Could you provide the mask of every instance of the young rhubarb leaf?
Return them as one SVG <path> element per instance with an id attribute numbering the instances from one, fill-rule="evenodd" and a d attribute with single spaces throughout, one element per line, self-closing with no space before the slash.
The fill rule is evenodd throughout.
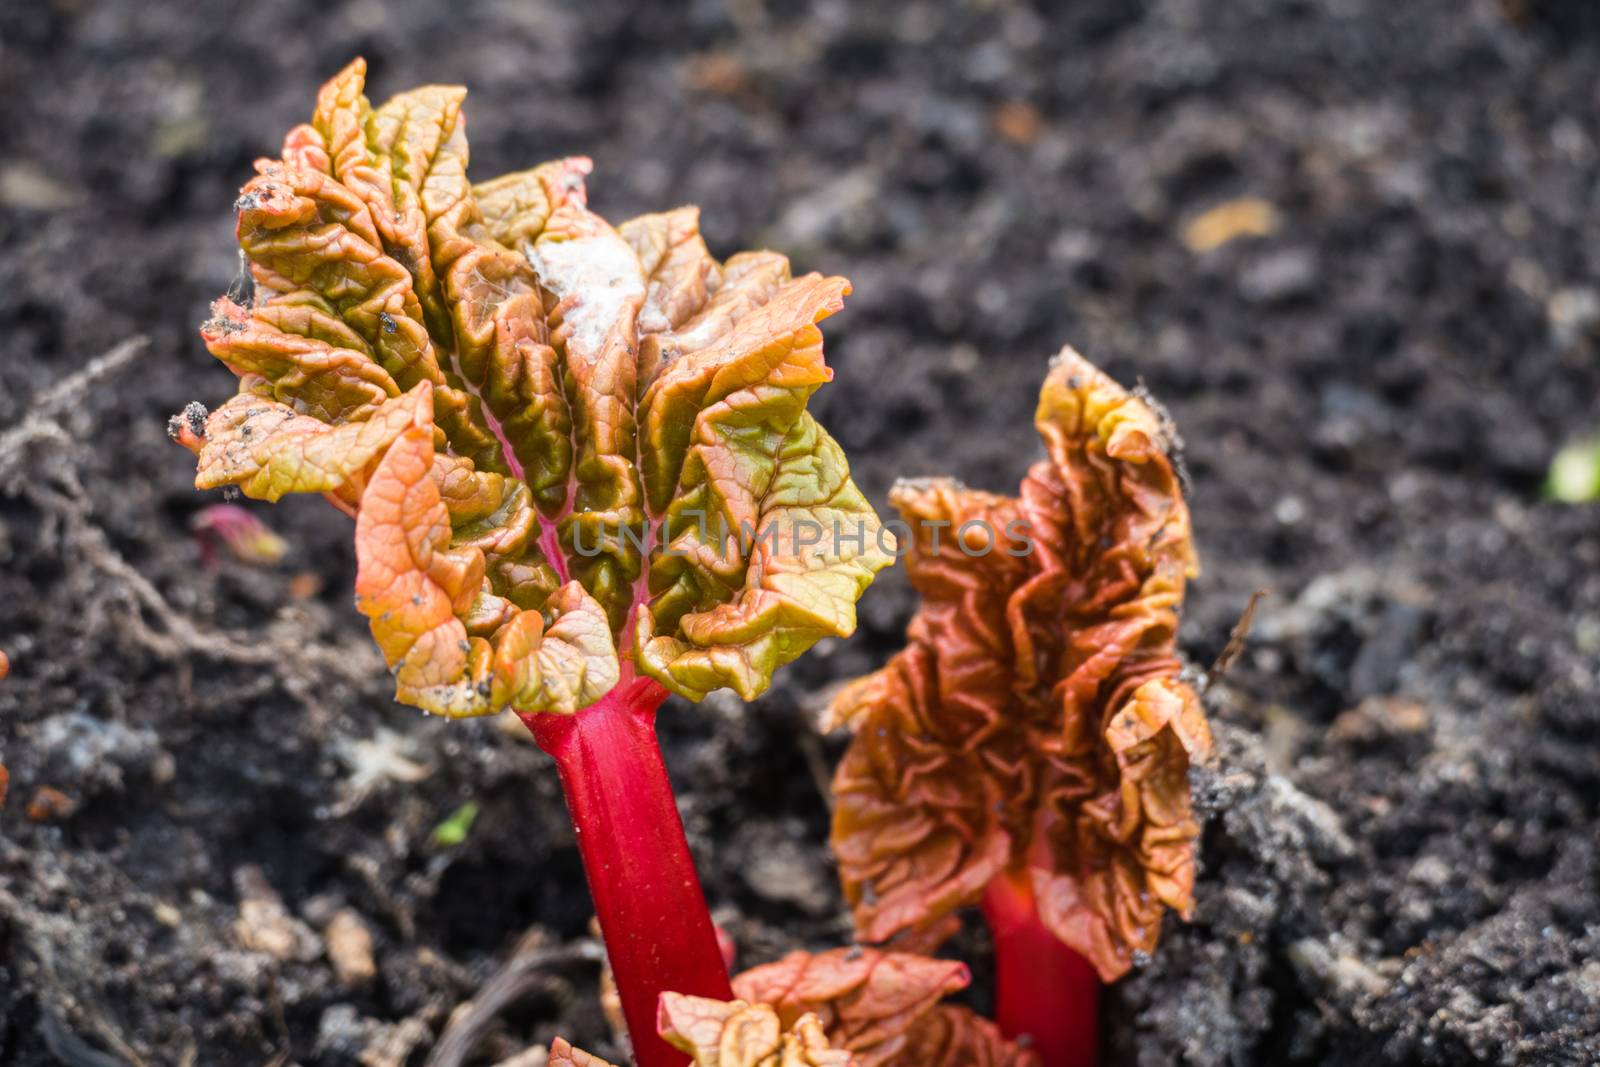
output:
<path id="1" fill-rule="evenodd" d="M 764 251 L 716 261 L 703 244 L 695 208 L 645 216 L 614 228 L 586 205 L 587 159 L 569 158 L 475 185 L 470 183 L 461 88 L 425 86 L 373 108 L 365 98 L 365 64 L 358 59 L 322 88 L 311 122 L 289 132 L 279 159 L 261 160 L 236 205 L 250 285 L 218 301 L 201 334 L 209 350 L 240 378 L 239 394 L 206 419 L 175 419 L 175 436 L 200 454 L 197 487 L 236 486 L 259 500 L 317 491 L 357 518 L 358 600 L 397 678 L 397 698 L 438 713 L 575 712 L 595 703 L 628 669 L 693 699 L 726 685 L 748 698 L 766 690 L 774 670 L 823 638 L 852 632 L 857 598 L 892 557 L 893 543 L 849 478 L 843 452 L 805 410 L 811 392 L 830 379 L 817 323 L 840 308 L 848 283 L 814 274 L 792 278 L 786 258 Z"/>
<path id="2" fill-rule="evenodd" d="M 364 493 L 356 522 L 358 608 L 371 619 L 372 633 L 395 673 L 398 700 L 447 716 L 482 714 L 512 705 L 524 711 L 574 712 L 604 696 L 619 679 L 618 662 L 602 608 L 577 581 L 567 582 L 545 602 L 544 612 L 521 610 L 485 585 L 485 554 L 478 548 L 454 543 L 448 510 L 432 474 L 437 468 L 427 428 L 411 428 L 387 450 Z"/>
<path id="3" fill-rule="evenodd" d="M 999 1031 L 966 1008 L 938 1004 L 943 997 L 965 988 L 971 979 L 966 966 L 958 962 L 858 946 L 819 953 L 794 952 L 779 961 L 744 972 L 733 981 L 735 994 L 748 1002 L 771 1005 L 782 1025 L 793 1026 L 802 1018 L 816 1018 L 832 1044 L 850 1050 L 859 1067 L 968 1067 L 973 1064 L 1038 1067 L 1035 1057 L 1001 1038 Z"/>
<path id="4" fill-rule="evenodd" d="M 816 1014 L 833 1041 L 854 1051 L 862 1067 L 880 1067 L 905 1049 L 909 1027 L 946 995 L 964 988 L 971 981 L 966 966 L 958 962 L 866 949 L 837 949 L 822 953 L 794 952 L 777 962 L 744 972 L 735 979 L 734 992 L 743 999 L 775 1006 L 781 1017 L 792 1018 L 802 1014 Z"/>
<path id="5" fill-rule="evenodd" d="M 216 504 L 205 507 L 191 517 L 190 526 L 199 545 L 202 563 L 208 566 L 213 564 L 219 546 L 225 548 L 238 561 L 259 566 L 269 566 L 282 560 L 289 550 L 289 543 L 251 512 L 232 504 Z"/>
<path id="6" fill-rule="evenodd" d="M 925 944 L 939 940 L 954 909 L 975 903 L 998 876 L 1029 886 L 1041 918 L 1059 939 L 1089 959 L 1108 982 L 1128 970 L 1135 953 L 1154 950 L 1164 908 L 1187 915 L 1192 904 L 1196 823 L 1191 813 L 1187 768 L 1209 750 L 1209 732 L 1197 696 L 1179 677 L 1175 638 L 1185 581 L 1196 569 L 1186 507 L 1171 457 L 1171 433 L 1151 409 L 1068 348 L 1055 361 L 1041 393 L 1036 422 L 1049 457 L 1032 468 L 1015 499 L 969 490 L 948 482 L 904 483 L 891 498 L 915 532 L 907 565 L 923 602 L 908 631 L 908 647 L 880 672 L 851 684 L 835 701 L 831 715 L 857 732 L 837 774 L 833 844 L 861 938 L 881 942 L 902 933 Z"/>
<path id="7" fill-rule="evenodd" d="M 956 962 L 857 946 L 820 953 L 795 952 L 777 962 L 747 971 L 734 980 L 735 1000 L 728 1001 L 663 993 L 659 1002 L 658 1031 L 671 1045 L 691 1054 L 697 1067 L 1039 1067 L 1035 1054 L 1004 1039 L 996 1027 L 964 1007 L 938 1004 L 942 997 L 965 988 L 970 979 L 965 965 Z"/>
<path id="8" fill-rule="evenodd" d="M 273 502 L 292 492 L 319 492 L 329 494 L 353 508 L 359 504 L 368 481 L 388 447 L 409 427 L 432 427 L 431 389 L 424 384 L 375 408 L 364 421 L 331 425 L 297 412 L 295 408 L 242 391 L 205 419 L 205 435 L 200 448 L 196 487 L 203 489 L 235 484 L 249 497 Z"/>
<path id="9" fill-rule="evenodd" d="M 692 1056 L 696 1067 L 860 1067 L 848 1051 L 831 1046 L 816 1015 L 802 1015 L 785 1029 L 772 1006 L 735 1000 L 728 1002 L 669 993 L 661 995 L 659 1030 L 668 1043 Z"/>
<path id="10" fill-rule="evenodd" d="M 902 1067 L 1040 1067 L 1040 1057 L 1028 1048 L 1006 1039 L 996 1025 L 967 1008 L 956 1005 L 940 1005 L 921 1018 L 909 1033 L 904 1051 L 894 1062 Z"/>
<path id="11" fill-rule="evenodd" d="M 563 1038 L 556 1038 L 551 1044 L 547 1061 L 547 1067 L 614 1067 L 611 1064 L 574 1047 Z"/>

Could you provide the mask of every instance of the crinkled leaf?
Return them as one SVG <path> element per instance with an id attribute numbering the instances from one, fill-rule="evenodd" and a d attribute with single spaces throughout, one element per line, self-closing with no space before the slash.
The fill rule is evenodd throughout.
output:
<path id="1" fill-rule="evenodd" d="M 238 375 L 255 374 L 271 385 L 270 397 L 293 408 L 298 413 L 326 423 L 361 421 L 371 410 L 401 392 L 393 379 L 373 358 L 364 341 L 345 324 L 313 302 L 285 302 L 260 308 L 254 314 L 225 297 L 213 303 L 213 317 L 202 326 L 202 336 L 212 352 Z"/>
<path id="2" fill-rule="evenodd" d="M 833 716 L 857 731 L 837 775 L 834 844 L 860 936 L 876 941 L 910 930 L 926 939 L 1003 870 L 1028 871 L 1044 922 L 1110 980 L 1128 970 L 1134 952 L 1154 949 L 1164 907 L 1188 914 L 1198 827 L 1191 815 L 1187 770 L 1209 750 L 1209 735 L 1196 695 L 1179 677 L 1175 629 L 1185 581 L 1195 568 L 1188 516 L 1168 449 L 1172 437 L 1154 412 L 1069 349 L 1058 358 L 1042 390 L 1037 423 L 1050 457 L 1032 468 L 1017 499 L 976 492 L 943 482 L 902 484 L 892 498 L 916 533 L 907 564 L 923 601 L 908 631 L 908 647 L 880 672 L 847 688 L 836 701 Z M 945 535 L 936 551 L 933 529 Z"/>
<path id="3" fill-rule="evenodd" d="M 699 208 L 685 207 L 668 212 L 641 216 L 625 223 L 618 230 L 638 258 L 646 283 L 645 301 L 638 318 L 638 331 L 642 338 L 678 328 L 709 301 L 713 287 L 721 281 L 721 268 L 710 254 L 699 232 Z M 641 379 L 654 379 L 657 368 L 653 362 L 640 365 Z"/>
<path id="4" fill-rule="evenodd" d="M 428 331 L 412 276 L 398 255 L 408 254 L 402 246 L 387 250 L 380 227 L 360 188 L 345 185 L 332 175 L 275 161 L 258 163 L 259 176 L 246 185 L 239 200 L 239 242 L 253 264 L 258 289 L 271 293 L 262 301 L 268 308 L 285 302 L 314 308 L 343 322 L 399 387 L 408 390 L 425 381 L 433 387 L 434 416 L 453 448 L 484 469 L 507 471 L 498 439 L 482 417 L 478 402 L 440 360 L 441 353 Z M 353 143 L 342 151 L 346 157 L 361 150 Z"/>
<path id="5" fill-rule="evenodd" d="M 692 1056 L 696 1067 L 851 1067 L 858 1063 L 847 1050 L 832 1048 L 817 1017 L 803 1014 L 785 1029 L 773 1008 L 764 1004 L 751 1005 L 741 1000 L 725 1002 L 667 992 L 660 999 L 658 1030 L 668 1043 Z"/>
<path id="6" fill-rule="evenodd" d="M 551 1044 L 547 1061 L 547 1067 L 614 1067 L 610 1063 L 573 1047 L 563 1038 L 558 1037 Z"/>
<path id="7" fill-rule="evenodd" d="M 921 932 L 980 895 L 987 884 L 1011 863 L 1014 841 L 1027 838 L 1034 765 L 1026 733 L 1010 725 L 1010 634 L 1004 591 L 1018 587 L 1028 573 L 1021 551 L 1018 502 L 944 480 L 900 483 L 891 496 L 913 534 L 906 565 L 924 601 L 910 628 L 908 647 L 883 670 L 854 683 L 839 694 L 830 711 L 835 720 L 861 726 L 835 777 L 837 804 L 833 840 L 847 897 L 854 904 L 858 935 L 881 942 L 907 929 Z"/>
<path id="8" fill-rule="evenodd" d="M 639 393 L 637 317 L 645 295 L 641 265 L 626 241 L 601 217 L 587 209 L 582 196 L 571 196 L 555 208 L 538 238 L 526 249 L 530 262 L 553 300 L 551 341 L 563 366 L 575 442 L 571 499 L 559 526 L 562 544 L 570 555 L 571 570 L 607 609 L 614 625 L 620 630 L 633 604 L 633 587 L 643 568 L 641 544 L 646 524 L 636 466 L 635 399 Z"/>
<path id="9" fill-rule="evenodd" d="M 365 66 L 358 59 L 322 88 L 311 121 L 289 132 L 280 159 L 261 161 L 236 206 L 254 294 L 220 300 L 201 332 L 210 350 L 240 376 L 240 395 L 213 415 L 202 451 L 199 485 L 235 484 L 267 500 L 295 491 L 327 492 L 348 511 L 379 510 L 358 526 L 364 607 L 397 675 L 399 698 L 451 714 L 580 709 L 619 673 L 618 650 L 676 692 L 695 697 L 725 684 L 751 696 L 769 686 L 772 671 L 821 638 L 852 632 L 855 600 L 890 556 L 837 446 L 804 411 L 809 394 L 829 379 L 816 322 L 841 306 L 843 279 L 791 275 L 785 258 L 746 252 L 719 264 L 705 247 L 693 207 L 640 217 L 615 229 L 586 206 L 587 159 L 574 157 L 471 185 L 460 88 L 424 86 L 373 109 L 364 96 Z"/>
<path id="10" fill-rule="evenodd" d="M 1030 872 L 1041 919 L 1059 936 L 1106 971 L 1105 960 L 1122 967 L 1133 950 L 1148 953 L 1155 949 L 1164 907 L 1188 918 L 1193 907 L 1194 845 L 1200 829 L 1191 812 L 1188 773 L 1190 760 L 1209 751 L 1209 731 L 1197 697 L 1186 684 L 1162 677 L 1140 685 L 1116 713 L 1105 731 L 1105 744 L 1116 764 L 1117 791 L 1083 799 L 1081 760 L 1052 760 L 1042 789 L 1040 835 L 1046 861 L 1033 865 Z"/>
<path id="11" fill-rule="evenodd" d="M 549 625 L 539 613 L 500 605 L 478 629 L 492 632 L 489 637 L 470 635 L 466 619 L 483 610 L 485 559 L 482 549 L 453 544 L 448 511 L 434 478 L 431 435 L 426 428 L 411 428 L 387 450 L 362 497 L 356 531 L 358 609 L 370 618 L 373 634 L 395 674 L 399 700 L 448 717 L 482 714 L 512 705 L 527 711 L 573 712 L 597 700 L 619 680 L 619 668 L 610 634 L 599 606 L 576 581 L 565 584 L 548 601 Z"/>
<path id="12" fill-rule="evenodd" d="M 995 1027 L 965 1008 L 938 1004 L 942 997 L 965 987 L 969 979 L 965 966 L 957 962 L 858 947 L 815 954 L 796 952 L 778 962 L 749 970 L 734 980 L 735 1000 L 726 1002 L 665 992 L 658 1003 L 658 1031 L 668 1043 L 692 1056 L 695 1067 L 1039 1067 L 1038 1056 L 1003 1039 Z M 551 1062 L 580 1067 L 605 1067 L 559 1040 L 551 1047 Z"/>
<path id="13" fill-rule="evenodd" d="M 781 1022 L 791 1025 L 802 1016 L 816 1016 L 834 1044 L 851 1050 L 861 1067 L 875 1067 L 912 1062 L 904 1057 L 911 1032 L 942 997 L 966 987 L 970 980 L 966 966 L 958 962 L 855 946 L 821 953 L 793 952 L 780 961 L 744 972 L 734 982 L 735 995 L 752 1002 L 773 1005 Z"/>
<path id="14" fill-rule="evenodd" d="M 369 478 L 391 444 L 409 428 L 426 427 L 431 437 L 430 387 L 424 385 L 384 403 L 366 421 L 332 425 L 295 411 L 292 407 L 248 393 L 238 394 L 206 419 L 204 441 L 200 452 L 196 484 L 201 490 L 233 484 L 251 498 L 274 501 L 291 492 L 327 492 L 352 505 L 358 504 Z"/>
<path id="15" fill-rule="evenodd" d="M 976 898 L 1012 862 L 1012 837 L 997 814 L 1009 796 L 977 755 L 931 740 L 929 708 L 938 709 L 935 657 L 915 644 L 884 669 L 841 693 L 834 707 L 868 709 L 862 720 L 870 724 L 849 747 L 836 773 L 833 843 L 846 896 L 853 903 L 858 936 L 870 941 L 885 941 L 906 930 L 921 932 Z"/>
<path id="16" fill-rule="evenodd" d="M 855 624 L 855 603 L 878 571 L 892 561 L 893 540 L 852 481 L 841 449 L 810 415 L 803 414 L 778 448 L 744 559 L 744 577 L 730 600 L 717 589 L 717 568 L 708 545 L 697 543 L 695 529 L 687 529 L 672 542 L 673 555 L 660 556 L 650 576 L 658 595 L 635 631 L 642 668 L 675 690 L 698 699 L 711 690 L 728 686 L 747 700 L 763 692 L 777 667 L 792 661 L 823 637 L 850 634 Z"/>
<path id="17" fill-rule="evenodd" d="M 940 1005 L 921 1018 L 910 1034 L 908 1044 L 897 1062 L 905 1067 L 1042 1067 L 1039 1055 L 1004 1038 L 996 1025 L 967 1008 L 955 1005 Z"/>

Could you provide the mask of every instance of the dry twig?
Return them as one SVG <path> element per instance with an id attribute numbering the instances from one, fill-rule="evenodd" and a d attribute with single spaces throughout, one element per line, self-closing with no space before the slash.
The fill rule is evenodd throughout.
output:
<path id="1" fill-rule="evenodd" d="M 365 642 L 355 647 L 322 647 L 300 640 L 301 625 L 290 619 L 272 628 L 264 641 L 259 634 L 237 634 L 202 629 L 170 604 L 152 582 L 122 556 L 93 517 L 93 506 L 75 465 L 83 446 L 59 421 L 62 411 L 99 381 L 125 369 L 149 342 L 138 336 L 120 344 L 42 393 L 20 423 L 0 434 L 0 493 L 29 501 L 43 513 L 45 540 L 81 567 L 69 568 L 68 582 L 83 604 L 87 631 L 92 634 L 111 628 L 161 659 L 176 662 L 194 656 L 271 669 L 289 693 L 308 707 L 320 707 L 316 692 L 330 676 L 356 682 L 373 674 L 373 655 Z M 35 451 L 42 445 L 52 446 L 40 458 Z"/>
<path id="2" fill-rule="evenodd" d="M 425 1063 L 425 1067 L 458 1067 L 482 1040 L 487 1029 L 503 1010 L 546 981 L 546 970 L 579 962 L 600 962 L 605 956 L 597 942 L 586 940 L 557 947 L 545 948 L 541 931 L 533 930 L 523 936 L 508 962 L 488 980 L 472 1000 L 458 1007 Z"/>
<path id="3" fill-rule="evenodd" d="M 1229 640 L 1207 673 L 1207 685 L 1213 684 L 1225 675 L 1244 648 L 1260 601 L 1271 593 L 1265 588 L 1253 592 L 1238 621 L 1230 633 Z"/>

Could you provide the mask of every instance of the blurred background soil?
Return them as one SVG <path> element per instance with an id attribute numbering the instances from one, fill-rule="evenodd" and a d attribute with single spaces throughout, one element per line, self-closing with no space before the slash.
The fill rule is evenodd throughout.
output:
<path id="1" fill-rule="evenodd" d="M 1069 341 L 1125 382 L 1142 381 L 1182 428 L 1203 565 L 1182 630 L 1186 654 L 1210 664 L 1253 590 L 1269 588 L 1248 650 L 1211 696 L 1220 755 L 1194 777 L 1209 819 L 1194 923 L 1168 922 L 1160 952 L 1105 998 L 1108 1064 L 1586 1064 L 1600 1061 L 1600 506 L 1546 502 L 1540 488 L 1554 452 L 1600 428 L 1599 18 L 1593 3 L 1471 0 L 1129 0 L 670 4 L 208 3 L 11 0 L 0 7 L 0 505 L 0 643 L 14 666 L 0 688 L 0 757 L 12 778 L 0 820 L 0 1063 L 421 1065 L 449 1019 L 531 937 L 555 955 L 512 983 L 466 1062 L 494 1063 L 558 1032 L 613 1055 L 582 940 L 590 917 L 579 862 L 550 761 L 496 722 L 443 724 L 390 704 L 388 680 L 353 609 L 350 523 L 314 498 L 253 508 L 292 546 L 278 566 L 202 565 L 189 521 L 208 502 L 163 423 L 188 400 L 221 401 L 233 379 L 202 350 L 195 328 L 237 271 L 230 205 L 253 160 L 308 114 L 316 87 L 356 53 L 368 57 L 377 98 L 424 81 L 465 82 L 475 177 L 574 152 L 595 157 L 592 203 L 610 218 L 697 201 L 713 252 L 767 245 L 855 282 L 855 294 L 827 334 L 837 380 L 813 401 L 880 508 L 895 477 L 943 473 L 1008 491 L 1040 450 L 1028 423 L 1047 357 Z M 843 744 L 812 725 L 830 687 L 879 663 L 896 647 L 914 599 L 897 573 L 866 596 L 858 637 L 818 648 L 751 707 L 721 697 L 662 713 L 666 751 L 711 900 L 748 963 L 849 938 L 828 855 L 821 781 Z M 46 396 L 51 385 L 135 333 L 151 344 L 83 389 Z M 982 960 L 976 931 L 956 947 Z"/>

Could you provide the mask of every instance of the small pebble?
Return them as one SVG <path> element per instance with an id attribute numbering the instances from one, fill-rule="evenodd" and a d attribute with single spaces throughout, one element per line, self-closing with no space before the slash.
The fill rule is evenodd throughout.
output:
<path id="1" fill-rule="evenodd" d="M 264 873 L 259 867 L 247 866 L 235 872 L 235 883 L 240 896 L 239 915 L 232 928 L 235 940 L 247 951 L 260 952 L 282 961 L 293 960 L 304 962 L 316 957 L 321 951 L 320 941 L 312 930 L 288 912 L 281 898 L 267 881 Z"/>
<path id="2" fill-rule="evenodd" d="M 1280 304 L 1311 295 L 1319 285 L 1320 271 L 1317 257 L 1311 251 L 1304 249 L 1285 249 L 1263 256 L 1247 267 L 1241 274 L 1238 281 L 1240 292 L 1247 301 L 1257 304 Z"/>
<path id="3" fill-rule="evenodd" d="M 327 955 L 340 982 L 347 988 L 356 988 L 369 983 L 376 975 L 372 936 L 359 914 L 351 908 L 343 908 L 334 915 L 324 931 Z"/>

